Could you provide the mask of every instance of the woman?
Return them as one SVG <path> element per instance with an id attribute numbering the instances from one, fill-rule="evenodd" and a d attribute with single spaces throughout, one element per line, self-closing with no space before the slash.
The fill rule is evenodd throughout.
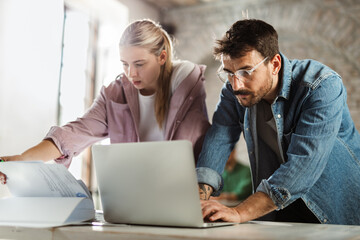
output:
<path id="1" fill-rule="evenodd" d="M 46 161 L 54 159 L 68 167 L 73 157 L 92 144 L 106 138 L 110 138 L 111 143 L 168 140 L 186 139 L 192 142 L 196 159 L 201 149 L 203 138 L 209 126 L 205 102 L 204 75 L 205 67 L 196 65 L 187 61 L 172 61 L 172 43 L 170 37 L 162 27 L 150 20 L 139 20 L 130 24 L 125 30 L 120 40 L 120 59 L 123 65 L 124 73 L 119 75 L 109 86 L 103 88 L 91 107 L 82 117 L 61 127 L 53 126 L 42 142 L 19 155 L 2 157 L 2 161 L 25 160 L 41 160 Z"/>

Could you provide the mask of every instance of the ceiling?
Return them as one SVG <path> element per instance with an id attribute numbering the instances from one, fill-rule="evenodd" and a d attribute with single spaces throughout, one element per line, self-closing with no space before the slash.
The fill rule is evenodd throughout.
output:
<path id="1" fill-rule="evenodd" d="M 218 1 L 216 0 L 140 0 L 147 3 L 159 9 L 167 9 L 183 7 L 199 5 L 204 3 Z"/>

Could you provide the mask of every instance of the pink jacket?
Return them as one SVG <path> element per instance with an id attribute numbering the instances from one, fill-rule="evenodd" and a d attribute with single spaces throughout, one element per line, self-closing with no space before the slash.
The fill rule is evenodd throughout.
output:
<path id="1" fill-rule="evenodd" d="M 86 113 L 80 118 L 61 127 L 55 126 L 51 128 L 45 139 L 51 139 L 64 156 L 54 161 L 61 163 L 68 167 L 71 163 L 72 157 L 77 155 L 87 147 L 109 136 L 111 143 L 130 142 L 139 142 L 139 136 L 138 131 L 140 118 L 138 96 L 138 91 L 124 75 L 121 75 L 107 87 L 102 87 L 100 94 Z M 205 101 L 206 95 L 204 85 L 204 72 L 206 67 L 201 65 L 196 65 L 195 68 L 189 76 L 181 82 L 170 99 L 170 106 L 165 127 L 165 140 L 174 140 L 185 139 L 191 141 L 193 145 L 195 158 L 196 160 L 201 150 L 204 136 L 210 125 L 208 119 Z"/>

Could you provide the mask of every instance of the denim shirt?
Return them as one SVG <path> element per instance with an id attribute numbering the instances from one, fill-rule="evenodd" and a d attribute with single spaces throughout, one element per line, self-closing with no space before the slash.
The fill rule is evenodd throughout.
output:
<path id="1" fill-rule="evenodd" d="M 360 224 L 360 136 L 352 121 L 346 101 L 346 90 L 339 75 L 329 68 L 320 63 L 313 60 L 290 60 L 281 54 L 282 62 L 281 88 L 275 100 L 271 106 L 277 129 L 277 139 L 284 162 L 275 167 L 270 164 L 275 156 L 270 148 L 258 141 L 256 129 L 256 105 L 249 108 L 242 107 L 238 102 L 229 83 L 225 84 L 221 92 L 220 100 L 213 117 L 213 125 L 207 132 L 202 150 L 197 165 L 198 182 L 210 185 L 214 188 L 214 195 L 218 195 L 222 187 L 221 175 L 229 155 L 238 140 L 241 133 L 243 133 L 247 146 L 252 173 L 253 189 L 267 193 L 279 210 L 286 207 L 300 197 L 321 223 L 342 224 Z"/>

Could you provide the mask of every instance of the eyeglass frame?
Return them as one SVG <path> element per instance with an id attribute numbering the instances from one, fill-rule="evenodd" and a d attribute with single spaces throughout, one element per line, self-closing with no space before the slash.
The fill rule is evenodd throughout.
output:
<path id="1" fill-rule="evenodd" d="M 232 82 L 228 79 L 230 79 L 234 80 L 235 75 L 236 76 L 238 80 L 241 77 L 245 79 L 244 82 L 247 83 L 251 81 L 251 79 L 248 79 L 244 74 L 245 73 L 249 76 L 263 63 L 269 58 L 267 57 L 265 57 L 262 61 L 255 65 L 252 69 L 248 70 L 241 69 L 236 71 L 235 73 L 228 72 L 223 69 L 224 65 L 223 64 L 223 57 L 221 57 L 222 65 L 218 68 L 217 73 L 218 78 L 223 82 L 225 83 L 229 80 L 230 84 Z M 222 73 L 227 75 L 224 79 L 221 75 Z M 242 74 L 240 74 L 241 72 Z"/>

